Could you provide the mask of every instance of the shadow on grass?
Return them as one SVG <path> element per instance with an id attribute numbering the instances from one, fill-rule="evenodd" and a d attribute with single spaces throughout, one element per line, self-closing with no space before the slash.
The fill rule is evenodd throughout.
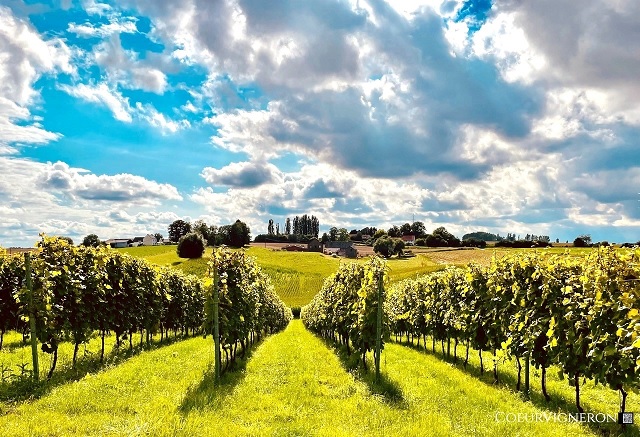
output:
<path id="1" fill-rule="evenodd" d="M 246 352 L 244 359 L 238 356 L 234 364 L 221 375 L 220 381 L 216 384 L 215 377 L 215 369 L 212 365 L 205 371 L 201 380 L 198 384 L 189 388 L 178 410 L 182 415 L 186 415 L 193 410 L 217 410 L 224 407 L 226 398 L 233 393 L 235 387 L 245 379 L 246 375 L 246 367 L 251 358 L 253 351 L 264 341 L 264 337 L 252 345 Z"/>
<path id="2" fill-rule="evenodd" d="M 40 380 L 36 382 L 32 378 L 32 369 L 24 370 L 27 366 L 32 366 L 30 361 L 18 367 L 19 374 L 4 375 L 0 384 L 0 402 L 6 402 L 11 403 L 36 400 L 47 394 L 55 387 L 71 382 L 78 381 L 88 374 L 97 372 L 103 369 L 115 366 L 144 351 L 149 351 L 161 348 L 186 339 L 193 338 L 193 336 L 179 336 L 165 338 L 161 341 L 153 339 L 148 345 L 144 343 L 135 345 L 130 349 L 128 343 L 124 343 L 118 348 L 113 348 L 110 352 L 105 354 L 104 361 L 100 362 L 99 353 L 89 353 L 83 357 L 79 358 L 75 368 L 68 366 L 56 368 L 51 379 L 46 379 L 49 369 L 44 363 L 40 361 Z"/>
<path id="3" fill-rule="evenodd" d="M 21 348 L 29 346 L 29 345 L 28 341 L 25 341 L 21 339 L 17 340 L 8 342 L 6 341 L 4 342 L 1 350 L 10 352 L 15 349 Z"/>
<path id="4" fill-rule="evenodd" d="M 396 382 L 392 380 L 385 374 L 381 372 L 379 381 L 376 381 L 373 363 L 367 360 L 368 364 L 367 371 L 362 366 L 361 357 L 356 353 L 348 354 L 345 346 L 337 344 L 329 339 L 319 337 L 325 344 L 328 348 L 332 349 L 341 362 L 346 370 L 367 385 L 371 394 L 382 397 L 389 405 L 402 409 L 408 409 L 401 387 Z"/>
<path id="5" fill-rule="evenodd" d="M 391 340 L 392 343 L 432 356 L 442 361 L 449 363 L 459 370 L 474 377 L 484 384 L 489 386 L 516 391 L 517 377 L 508 373 L 500 372 L 500 368 L 506 364 L 498 364 L 498 382 L 494 382 L 493 369 L 493 354 L 489 352 L 484 352 L 484 372 L 482 373 L 478 363 L 469 362 L 465 369 L 463 365 L 465 357 L 463 352 L 454 363 L 453 351 L 450 357 L 442 353 L 439 342 L 437 342 L 435 353 L 430 346 L 426 351 L 424 345 L 418 345 L 408 342 Z M 535 391 L 531 386 L 528 400 L 524 391 L 524 362 L 523 364 L 521 389 L 518 393 L 523 401 L 529 401 L 538 408 L 552 412 L 564 412 L 574 414 L 578 413 L 574 398 L 568 399 L 558 393 L 550 394 L 551 400 L 547 402 L 541 392 Z M 585 422 L 582 424 L 599 435 L 606 436 L 640 436 L 640 429 L 636 424 L 623 427 L 614 423 Z M 603 412 L 591 409 L 587 398 L 581 397 L 581 405 L 586 413 L 598 414 Z M 531 365 L 531 380 L 537 371 Z M 470 349 L 470 356 L 479 354 L 477 350 Z"/>

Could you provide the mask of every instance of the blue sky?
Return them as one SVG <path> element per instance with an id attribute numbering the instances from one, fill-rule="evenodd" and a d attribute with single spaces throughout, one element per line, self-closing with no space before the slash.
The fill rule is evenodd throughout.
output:
<path id="1" fill-rule="evenodd" d="M 533 3 L 504 0 L 332 0 L 307 2 L 240 0 L 186 1 L 3 0 L 0 11 L 0 246 L 33 246 L 40 232 L 72 236 L 77 242 L 91 232 L 104 239 L 163 232 L 174 219 L 201 220 L 220 226 L 242 218 L 256 234 L 265 232 L 269 218 L 284 224 L 285 218 L 306 213 L 319 217 L 322 231 L 334 225 L 350 229 L 371 226 L 386 228 L 416 219 L 425 222 L 428 232 L 442 225 L 458 236 L 471 231 L 548 235 L 566 242 L 583 233 L 614 242 L 640 240 L 640 36 L 640 3 L 633 0 L 541 0 Z"/>

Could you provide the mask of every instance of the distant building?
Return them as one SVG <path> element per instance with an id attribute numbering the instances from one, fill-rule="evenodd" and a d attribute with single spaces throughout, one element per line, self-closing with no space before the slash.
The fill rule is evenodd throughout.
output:
<path id="1" fill-rule="evenodd" d="M 327 248 L 325 247 L 323 251 L 324 254 L 329 255 L 337 255 L 338 253 L 341 249 L 337 248 Z"/>
<path id="2" fill-rule="evenodd" d="M 331 241 L 327 242 L 324 248 L 324 253 L 330 255 L 335 253 L 340 256 L 351 258 L 357 258 L 358 254 L 358 250 L 353 246 L 353 242 L 347 241 Z"/>
<path id="3" fill-rule="evenodd" d="M 321 242 L 316 238 L 312 238 L 308 243 L 307 246 L 307 250 L 313 252 L 322 252 L 323 246 Z"/>
<path id="4" fill-rule="evenodd" d="M 325 248 L 331 248 L 346 249 L 347 247 L 351 247 L 353 246 L 353 242 L 349 241 L 330 241 L 325 244 Z"/>
<path id="5" fill-rule="evenodd" d="M 355 247 L 351 246 L 340 250 L 344 250 L 344 256 L 348 258 L 357 258 L 358 256 L 358 251 Z"/>
<path id="6" fill-rule="evenodd" d="M 415 245 L 416 238 L 415 235 L 403 235 L 401 238 L 404 243 L 411 246 Z"/>
<path id="7" fill-rule="evenodd" d="M 124 248 L 129 247 L 129 245 L 132 240 L 128 239 L 110 239 L 105 241 L 105 245 L 106 244 L 112 248 Z"/>
<path id="8" fill-rule="evenodd" d="M 158 241 L 157 241 L 155 236 L 150 234 L 147 234 L 143 239 L 142 241 L 142 245 L 145 246 L 150 246 L 158 244 Z"/>

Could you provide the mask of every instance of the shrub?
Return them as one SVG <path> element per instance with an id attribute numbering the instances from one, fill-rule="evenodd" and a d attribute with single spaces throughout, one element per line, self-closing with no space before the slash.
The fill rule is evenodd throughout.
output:
<path id="1" fill-rule="evenodd" d="M 292 314 L 294 319 L 299 319 L 300 317 L 301 307 L 293 307 L 291 308 Z"/>
<path id="2" fill-rule="evenodd" d="M 583 238 L 579 237 L 575 239 L 573 243 L 574 247 L 588 247 L 588 244 Z"/>
<path id="3" fill-rule="evenodd" d="M 177 249 L 177 253 L 180 258 L 201 258 L 205 250 L 205 242 L 201 234 L 195 232 L 191 232 L 181 237 L 178 243 Z"/>

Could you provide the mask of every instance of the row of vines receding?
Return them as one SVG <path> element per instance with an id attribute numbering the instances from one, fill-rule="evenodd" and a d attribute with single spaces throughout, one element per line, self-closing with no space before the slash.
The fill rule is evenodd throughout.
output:
<path id="1" fill-rule="evenodd" d="M 307 328 L 323 337 L 340 343 L 346 346 L 347 353 L 351 355 L 351 346 L 361 356 L 363 366 L 366 371 L 366 353 L 374 350 L 374 361 L 378 361 L 375 355 L 376 340 L 378 329 L 378 302 L 380 298 L 384 299 L 384 289 L 381 285 L 385 279 L 386 269 L 384 261 L 377 257 L 372 257 L 366 264 L 350 263 L 341 264 L 337 272 L 326 279 L 321 289 L 307 306 L 303 307 L 301 311 L 301 319 Z M 382 338 L 388 337 L 389 328 L 388 319 L 384 313 L 381 322 L 381 330 Z M 380 350 L 384 347 L 384 342 L 381 342 Z"/>
<path id="2" fill-rule="evenodd" d="M 133 348 L 133 335 L 140 333 L 140 344 L 149 343 L 154 334 L 160 333 L 160 341 L 172 334 L 211 334 L 212 330 L 207 316 L 210 308 L 211 282 L 167 267 L 157 266 L 145 260 L 105 248 L 75 247 L 63 239 L 43 236 L 31 259 L 31 275 L 33 307 L 36 324 L 36 337 L 43 351 L 53 355 L 49 378 L 53 374 L 57 361 L 58 345 L 65 340 L 75 344 L 73 362 L 75 367 L 79 347 L 97 333 L 102 337 L 101 362 L 105 352 L 104 339 L 107 334 L 115 333 L 117 349 L 128 340 L 129 348 Z M 221 345 L 226 351 L 233 350 L 228 360 L 234 359 L 238 342 L 246 347 L 247 340 L 284 328 L 291 318 L 291 312 L 274 292 L 267 277 L 244 254 L 218 250 L 212 256 L 222 279 L 220 333 Z M 29 336 L 29 292 L 26 286 L 26 270 L 24 257 L 16 255 L 0 257 L 0 349 L 5 331 L 15 330 Z"/>
<path id="3" fill-rule="evenodd" d="M 575 391 L 576 408 L 581 412 L 580 395 L 581 381 L 592 380 L 619 391 L 621 396 L 620 411 L 624 413 L 627 391 L 640 387 L 640 279 L 639 250 L 622 251 L 609 248 L 602 248 L 581 259 L 565 255 L 544 257 L 536 253 L 519 254 L 493 260 L 487 269 L 471 263 L 466 269 L 449 268 L 444 271 L 396 284 L 387 295 L 386 308 L 392 333 L 423 341 L 425 349 L 429 337 L 433 351 L 439 341 L 443 355 L 449 356 L 452 341 L 455 361 L 458 343 L 466 345 L 465 367 L 468 361 L 469 349 L 473 348 L 479 351 L 482 372 L 482 351 L 490 351 L 494 358 L 494 377 L 497 382 L 499 358 L 514 358 L 518 369 L 517 390 L 521 388 L 522 365 L 529 360 L 541 372 L 543 396 L 549 400 L 546 388 L 546 371 L 551 366 L 558 366 L 562 377 L 567 376 Z"/>

